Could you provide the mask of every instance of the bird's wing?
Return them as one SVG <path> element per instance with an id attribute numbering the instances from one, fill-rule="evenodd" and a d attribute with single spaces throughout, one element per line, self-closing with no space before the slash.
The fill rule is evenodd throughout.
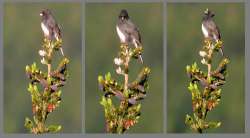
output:
<path id="1" fill-rule="evenodd" d="M 51 30 L 49 31 L 53 33 L 53 29 L 56 27 L 56 22 L 54 18 L 52 17 L 54 16 L 50 16 L 47 20 L 48 29 Z"/>
<path id="2" fill-rule="evenodd" d="M 58 24 L 56 24 L 56 31 L 61 39 L 62 36 L 61 29 L 61 26 Z"/>
<path id="3" fill-rule="evenodd" d="M 221 35 L 220 30 L 218 26 L 216 26 L 217 31 L 218 35 L 218 39 L 220 40 L 221 39 Z"/>
<path id="4" fill-rule="evenodd" d="M 129 20 L 128 19 L 127 24 L 124 24 L 125 28 L 124 26 L 125 30 L 124 31 L 135 39 L 140 43 L 141 43 L 141 36 L 139 30 L 139 28 Z"/>
<path id="5" fill-rule="evenodd" d="M 207 31 L 213 33 L 210 35 L 214 35 L 219 38 L 216 39 L 220 39 L 220 34 L 219 29 L 214 22 L 215 21 L 210 20 L 212 21 L 208 21 L 204 23 L 207 25 L 205 25 L 207 30 L 209 30 Z"/>

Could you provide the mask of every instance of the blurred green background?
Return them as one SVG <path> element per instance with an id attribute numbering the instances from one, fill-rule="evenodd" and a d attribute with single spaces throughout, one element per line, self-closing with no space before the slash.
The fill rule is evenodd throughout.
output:
<path id="1" fill-rule="evenodd" d="M 27 88 L 29 81 L 25 74 L 25 66 L 34 62 L 36 62 L 40 68 L 46 71 L 46 66 L 40 63 L 40 56 L 38 55 L 38 51 L 41 47 L 43 40 L 43 34 L 40 25 L 41 19 L 39 15 L 40 11 L 44 8 L 51 9 L 57 21 L 62 26 L 63 42 L 63 47 L 65 55 L 69 57 L 70 61 L 69 68 L 69 73 L 70 75 L 66 85 L 62 89 L 62 101 L 59 107 L 52 113 L 48 117 L 47 124 L 58 124 L 62 125 L 62 129 L 59 133 L 80 133 L 82 129 L 81 110 L 82 109 L 81 102 L 81 75 L 82 71 L 81 66 L 81 16 L 82 12 L 80 3 L 5 3 L 4 8 L 4 133 L 25 133 L 29 132 L 24 127 L 24 120 L 26 116 L 32 118 L 31 103 L 31 98 Z M 54 63 L 57 65 L 59 63 L 55 61 Z M 58 51 L 57 57 L 60 56 Z"/>
<path id="2" fill-rule="evenodd" d="M 109 72 L 117 79 L 121 77 L 116 75 L 113 60 L 117 55 L 120 48 L 120 42 L 116 32 L 116 28 L 115 27 L 118 20 L 118 15 L 121 9 L 127 9 L 128 13 L 132 20 L 139 28 L 142 36 L 144 64 L 151 68 L 151 72 L 149 80 L 149 88 L 146 99 L 142 101 L 141 117 L 138 124 L 137 124 L 125 133 L 161 133 L 163 130 L 163 37 L 162 10 L 163 8 L 161 3 L 87 3 L 85 8 L 86 14 L 85 18 L 86 22 L 86 44 L 86 80 L 85 109 L 86 107 L 85 113 L 86 117 L 85 119 L 86 133 L 104 133 L 105 127 L 104 120 L 104 112 L 103 108 L 99 103 L 103 94 L 103 92 L 98 88 L 97 75 L 103 75 Z M 130 66 L 130 81 L 135 79 L 140 69 L 143 67 L 138 60 L 132 60 Z"/>
<path id="3" fill-rule="evenodd" d="M 189 126 L 185 126 L 184 122 L 186 113 L 192 115 L 191 95 L 187 89 L 187 87 L 190 81 L 186 74 L 186 65 L 189 65 L 196 61 L 203 70 L 208 70 L 200 62 L 201 58 L 198 53 L 201 50 L 203 42 L 203 36 L 201 30 L 201 22 L 204 10 L 208 8 L 216 13 L 214 19 L 220 29 L 224 43 L 224 52 L 230 59 L 230 63 L 228 67 L 228 73 L 227 82 L 222 88 L 222 96 L 221 103 L 214 109 L 208 113 L 208 120 L 217 120 L 222 121 L 221 127 L 216 129 L 210 129 L 206 132 L 215 133 L 244 133 L 245 125 L 245 112 L 244 108 L 245 102 L 245 64 L 244 60 L 245 52 L 245 36 L 244 3 L 208 3 L 196 4 L 192 3 L 188 4 L 184 3 L 169 3 L 167 6 L 167 60 L 167 113 L 167 132 L 172 133 L 180 133 L 191 132 Z M 217 63 L 221 56 L 217 54 L 215 63 Z"/>

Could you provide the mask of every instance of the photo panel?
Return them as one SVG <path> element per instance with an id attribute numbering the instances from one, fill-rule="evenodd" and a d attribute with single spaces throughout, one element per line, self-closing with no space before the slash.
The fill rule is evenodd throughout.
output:
<path id="1" fill-rule="evenodd" d="M 167 133 L 245 133 L 245 7 L 244 3 L 176 3 L 167 3 Z"/>
<path id="2" fill-rule="evenodd" d="M 4 108 L 3 112 L 4 118 L 4 133 L 45 133 L 49 132 L 64 133 L 82 133 L 82 104 L 81 106 L 82 84 L 81 80 L 82 72 L 82 49 L 81 26 L 82 8 L 81 3 L 75 2 L 60 3 L 54 2 L 39 2 L 35 3 L 25 2 L 5 2 L 3 6 L 4 10 L 3 19 L 3 39 L 4 61 Z"/>
<path id="3" fill-rule="evenodd" d="M 162 133 L 163 131 L 163 53 L 163 3 L 95 3 L 87 2 L 85 6 L 85 30 L 86 70 L 85 117 L 86 134 L 93 133 Z M 127 61 L 128 61 L 128 72 L 125 68 Z M 126 50 L 134 56 L 128 56 Z M 125 57 L 129 57 L 129 62 Z M 126 81 L 126 76 L 128 76 L 128 81 Z M 136 43 L 138 47 L 135 49 Z M 139 75 L 141 71 L 141 76 Z"/>

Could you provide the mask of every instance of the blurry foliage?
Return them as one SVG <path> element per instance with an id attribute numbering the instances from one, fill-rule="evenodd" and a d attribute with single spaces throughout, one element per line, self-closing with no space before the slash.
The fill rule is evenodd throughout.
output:
<path id="1" fill-rule="evenodd" d="M 28 133 L 23 123 L 25 117 L 32 114 L 32 104 L 29 93 L 23 93 L 27 86 L 27 82 L 23 71 L 23 66 L 28 63 L 32 63 L 34 61 L 40 61 L 39 57 L 35 51 L 38 51 L 42 48 L 36 43 L 43 41 L 43 35 L 40 24 L 41 20 L 39 14 L 43 8 L 48 8 L 53 10 L 51 11 L 57 13 L 56 18 L 62 28 L 63 32 L 62 36 L 63 40 L 62 48 L 66 51 L 67 56 L 70 60 L 70 67 L 66 70 L 70 72 L 70 76 L 67 80 L 67 84 L 63 88 L 63 92 L 60 96 L 64 101 L 60 103 L 60 107 L 53 111 L 46 120 L 46 124 L 60 124 L 62 127 L 59 133 L 79 133 L 82 131 L 81 100 L 81 88 L 82 84 L 81 79 L 81 38 L 81 15 L 83 14 L 79 3 L 45 3 L 41 2 L 37 3 L 12 3 L 5 2 L 4 7 L 4 28 L 3 32 L 4 38 L 4 111 L 4 133 Z M 61 59 L 60 52 L 56 52 L 53 59 L 52 68 L 56 69 L 64 63 L 60 64 Z M 38 69 L 38 63 L 36 69 L 40 70 L 47 70 L 47 66 L 39 66 L 39 69 Z M 55 131 L 58 127 L 48 126 L 48 129 Z M 42 85 L 37 85 L 39 91 L 42 90 Z M 42 77 L 48 75 L 43 71 Z M 54 108 L 54 106 L 49 106 L 50 110 Z M 64 61 L 68 61 L 65 58 Z M 29 119 L 33 121 L 33 118 Z M 15 110 L 20 109 L 22 110 Z"/>
<path id="2" fill-rule="evenodd" d="M 130 70 L 129 65 L 132 59 L 138 59 L 142 52 L 142 47 L 134 48 L 129 48 L 129 46 L 123 43 L 120 47 L 120 51 L 118 57 L 114 58 L 114 62 L 117 67 L 116 72 L 120 76 L 124 77 L 124 83 L 120 83 L 115 80 L 111 77 L 111 73 L 106 73 L 105 77 L 101 76 L 98 76 L 99 87 L 104 93 L 104 97 L 103 95 L 100 103 L 104 108 L 106 127 L 106 132 L 111 133 L 119 133 L 119 134 L 123 133 L 131 127 L 138 123 L 141 113 L 141 104 L 138 102 L 142 100 L 146 97 L 146 90 L 149 88 L 148 83 L 148 78 L 151 70 L 147 67 L 143 67 L 143 68 L 134 81 L 130 82 L 129 81 L 130 76 L 129 75 Z M 119 101 L 119 105 L 115 105 L 113 101 L 115 100 L 111 97 L 116 97 Z"/>
<path id="3" fill-rule="evenodd" d="M 119 51 L 120 47 L 116 45 L 120 44 L 115 27 L 118 20 L 118 15 L 121 9 L 127 9 L 134 23 L 139 27 L 142 38 L 144 64 L 150 67 L 151 71 L 150 78 L 147 83 L 150 85 L 150 91 L 147 95 L 146 100 L 143 100 L 143 104 L 141 110 L 144 116 L 140 118 L 140 122 L 138 123 L 130 129 L 125 132 L 128 133 L 161 133 L 163 130 L 163 60 L 163 31 L 162 4 L 160 3 L 87 3 L 85 7 L 86 14 L 85 19 L 85 25 L 86 33 L 85 31 L 86 40 L 85 38 L 86 64 L 86 73 L 85 78 L 86 82 L 85 105 L 85 121 L 86 133 L 105 133 L 105 118 L 102 112 L 103 108 L 96 100 L 100 99 L 100 90 L 96 87 L 97 85 L 96 77 L 102 72 L 109 72 L 113 74 L 115 73 L 114 66 L 110 66 L 110 60 L 106 59 L 113 59 L 116 55 L 115 51 Z M 131 76 L 131 80 L 135 80 L 142 67 L 137 60 L 132 60 L 130 64 L 130 69 L 129 76 Z M 112 74 L 112 78 L 119 82 L 123 82 L 123 78 Z M 114 104 L 118 103 L 114 98 Z"/>
<path id="4" fill-rule="evenodd" d="M 183 117 L 188 113 L 192 112 L 193 109 L 191 108 L 190 103 L 192 103 L 192 99 L 186 97 L 188 96 L 184 93 L 187 89 L 189 79 L 185 75 L 183 68 L 185 68 L 187 63 L 190 63 L 194 61 L 199 57 L 198 53 L 202 47 L 201 42 L 203 42 L 203 37 L 201 27 L 202 18 L 204 9 L 208 8 L 216 13 L 214 20 L 220 28 L 223 41 L 225 55 L 230 57 L 230 68 L 226 69 L 230 74 L 227 78 L 227 83 L 223 87 L 223 91 L 220 96 L 223 97 L 223 102 L 220 102 L 220 105 L 213 109 L 207 117 L 208 120 L 219 120 L 224 124 L 216 129 L 207 129 L 206 133 L 243 133 L 245 130 L 245 72 L 245 30 L 244 28 L 245 24 L 244 3 L 168 3 L 167 6 L 167 104 L 167 133 L 181 133 L 190 132 L 190 130 L 183 122 Z M 214 71 L 219 63 L 220 65 L 221 58 L 221 54 L 215 54 L 212 65 Z M 207 70 L 206 66 L 200 66 L 200 70 Z"/>

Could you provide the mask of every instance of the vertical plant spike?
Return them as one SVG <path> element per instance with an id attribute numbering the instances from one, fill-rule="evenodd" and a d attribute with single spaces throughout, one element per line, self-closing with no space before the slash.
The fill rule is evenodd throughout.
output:
<path id="1" fill-rule="evenodd" d="M 142 105 L 138 102 L 146 97 L 146 91 L 149 87 L 148 86 L 148 78 L 151 70 L 147 67 L 143 67 L 135 80 L 129 83 L 129 64 L 132 58 L 137 60 L 142 51 L 142 47 L 132 48 L 125 44 L 121 44 L 120 49 L 120 53 L 119 51 L 118 57 L 114 58 L 114 63 L 116 66 L 116 74 L 117 74 L 124 78 L 124 82 L 120 83 L 113 79 L 110 72 L 103 76 L 98 76 L 99 87 L 104 93 L 100 102 L 100 104 L 104 107 L 105 121 L 106 132 L 111 133 L 115 133 L 122 134 L 131 127 L 138 123 L 141 114 L 140 110 Z M 118 99 L 120 105 L 114 104 L 114 98 Z"/>
<path id="2" fill-rule="evenodd" d="M 25 118 L 25 122 L 24 126 L 30 131 L 30 133 L 36 134 L 49 133 L 54 133 L 60 131 L 62 127 L 61 125 L 51 125 L 47 126 L 46 123 L 49 114 L 53 112 L 60 104 L 61 100 L 61 89 L 66 83 L 66 79 L 68 75 L 67 67 L 69 62 L 69 58 L 63 57 L 55 70 L 52 69 L 52 60 L 54 55 L 61 47 L 62 43 L 62 39 L 51 41 L 45 38 L 43 42 L 42 49 L 38 52 L 41 57 L 41 63 L 47 66 L 47 72 L 44 72 L 38 68 L 36 62 L 31 65 L 26 65 L 26 74 L 30 81 L 28 89 L 31 95 L 32 105 L 33 121 L 27 117 Z"/>
<path id="3" fill-rule="evenodd" d="M 221 121 L 208 121 L 207 116 L 208 112 L 215 108 L 220 102 L 221 98 L 221 90 L 222 92 L 221 86 L 226 83 L 227 67 L 229 60 L 227 57 L 223 57 L 218 66 L 218 67 L 213 70 L 212 66 L 213 56 L 215 53 L 219 51 L 223 44 L 223 42 L 221 41 L 214 42 L 210 40 L 204 40 L 204 44 L 203 49 L 198 54 L 202 57 L 201 64 L 207 66 L 207 72 L 202 72 L 196 63 L 186 66 L 186 70 L 187 74 L 191 80 L 189 84 L 188 89 L 192 96 L 192 102 L 193 116 L 186 114 L 185 124 L 189 125 L 192 130 L 199 133 L 203 133 L 205 129 L 212 128 L 217 128 L 221 126 Z"/>

